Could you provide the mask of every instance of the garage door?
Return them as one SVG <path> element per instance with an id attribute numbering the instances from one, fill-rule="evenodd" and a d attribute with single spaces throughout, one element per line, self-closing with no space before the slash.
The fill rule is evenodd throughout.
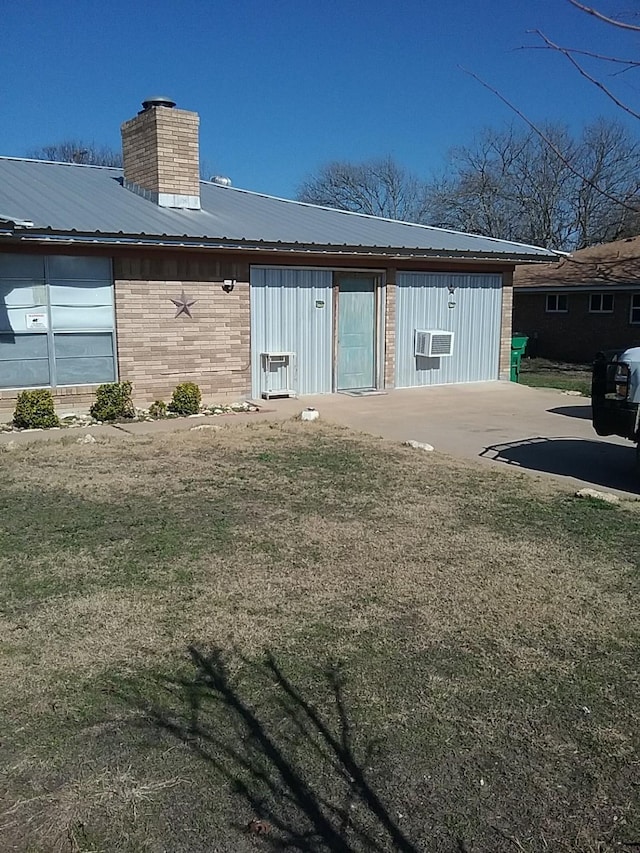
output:
<path id="1" fill-rule="evenodd" d="M 408 387 L 491 380 L 498 380 L 502 306 L 502 279 L 500 275 L 476 274 L 399 273 L 397 277 L 396 301 L 396 387 Z M 422 330 L 444 330 L 454 332 L 453 355 L 433 359 L 414 355 L 415 329 Z"/>

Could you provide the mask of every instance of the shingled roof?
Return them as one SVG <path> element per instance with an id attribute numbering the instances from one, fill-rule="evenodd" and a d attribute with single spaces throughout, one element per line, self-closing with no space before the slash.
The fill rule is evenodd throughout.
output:
<path id="1" fill-rule="evenodd" d="M 514 277 L 514 288 L 555 290 L 563 288 L 607 287 L 640 286 L 640 235 L 579 250 L 555 263 L 535 267 L 527 266 L 516 266 Z"/>
<path id="2" fill-rule="evenodd" d="M 283 199 L 205 181 L 200 184 L 201 211 L 161 207 L 124 187 L 122 169 L 0 157 L 0 239 L 97 243 L 146 244 L 303 252 L 476 259 L 522 262 L 548 261 L 556 255 L 544 248 L 433 227 L 396 221 Z"/>

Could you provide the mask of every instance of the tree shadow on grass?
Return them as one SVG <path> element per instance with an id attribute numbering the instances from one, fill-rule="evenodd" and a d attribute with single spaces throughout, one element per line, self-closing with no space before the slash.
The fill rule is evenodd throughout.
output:
<path id="1" fill-rule="evenodd" d="M 157 707 L 152 709 L 153 723 L 188 744 L 198 756 L 207 760 L 231 784 L 232 790 L 244 800 L 255 820 L 251 825 L 237 824 L 236 829 L 255 834 L 271 850 L 330 851 L 398 851 L 418 853 L 418 849 L 405 835 L 366 776 L 378 745 L 372 741 L 362 748 L 360 761 L 356 756 L 354 728 L 345 703 L 344 679 L 340 666 L 332 663 L 321 674 L 328 690 L 331 711 L 320 712 L 287 677 L 271 654 L 258 664 L 242 659 L 242 665 L 250 667 L 250 679 L 259 678 L 262 687 L 257 705 L 245 696 L 252 688 L 241 689 L 221 651 L 206 656 L 192 646 L 189 651 L 196 670 L 196 677 L 171 682 L 185 711 L 176 715 Z"/>

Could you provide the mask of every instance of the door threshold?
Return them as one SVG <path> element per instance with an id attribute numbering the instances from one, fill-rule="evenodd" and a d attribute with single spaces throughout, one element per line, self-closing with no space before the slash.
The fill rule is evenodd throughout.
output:
<path id="1" fill-rule="evenodd" d="M 387 392 L 383 390 L 369 389 L 346 389 L 342 390 L 338 390 L 337 393 L 355 397 L 370 396 L 380 396 L 387 395 Z"/>

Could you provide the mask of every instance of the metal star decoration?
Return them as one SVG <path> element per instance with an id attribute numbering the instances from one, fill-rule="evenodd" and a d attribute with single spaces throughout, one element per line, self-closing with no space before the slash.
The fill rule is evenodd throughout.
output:
<path id="1" fill-rule="evenodd" d="M 177 309 L 175 315 L 175 319 L 184 313 L 191 318 L 192 316 L 190 308 L 197 302 L 186 295 L 183 288 L 179 299 L 171 299 Z"/>

